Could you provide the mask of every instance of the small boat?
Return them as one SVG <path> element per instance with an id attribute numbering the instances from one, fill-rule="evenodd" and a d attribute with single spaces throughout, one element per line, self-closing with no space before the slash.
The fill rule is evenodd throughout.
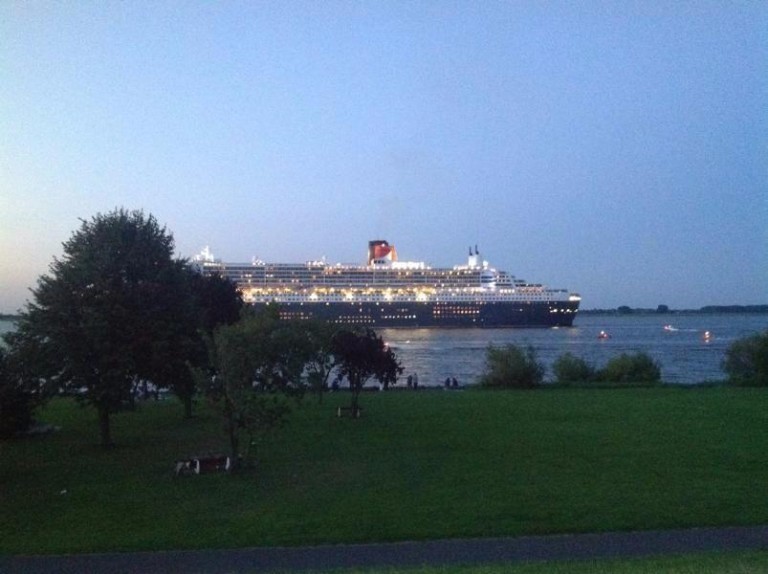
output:
<path id="1" fill-rule="evenodd" d="M 668 324 L 663 326 L 664 331 L 671 332 L 678 331 L 679 329 L 675 327 L 674 327 L 670 324 Z"/>
<path id="2" fill-rule="evenodd" d="M 602 330 L 601 330 L 597 337 L 599 339 L 609 339 L 610 337 L 610 336 L 606 331 Z"/>
<path id="3" fill-rule="evenodd" d="M 708 342 L 712 340 L 713 336 L 711 332 L 709 331 L 704 331 L 702 337 L 704 341 L 704 342 Z"/>

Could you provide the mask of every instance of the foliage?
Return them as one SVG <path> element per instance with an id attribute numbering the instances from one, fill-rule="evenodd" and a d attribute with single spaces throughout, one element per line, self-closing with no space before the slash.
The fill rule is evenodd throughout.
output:
<path id="1" fill-rule="evenodd" d="M 288 398 L 301 398 L 304 391 L 302 376 L 309 354 L 308 344 L 299 324 L 281 321 L 275 311 L 269 310 L 245 317 L 237 323 L 219 328 L 214 335 L 214 360 L 215 376 L 204 384 L 207 396 L 223 415 L 233 460 L 248 460 L 251 454 L 251 447 L 271 432 L 283 426 L 291 410 Z M 244 433 L 247 438 L 245 448 L 241 448 L 241 437 Z"/>
<path id="2" fill-rule="evenodd" d="M 730 384 L 748 386 L 768 386 L 768 331 L 760 334 L 756 334 L 741 338 L 733 342 L 726 351 L 722 366 L 728 376 Z"/>
<path id="3" fill-rule="evenodd" d="M 183 261 L 173 259 L 173 237 L 150 215 L 120 209 L 107 214 L 98 214 L 89 221 L 83 220 L 81 226 L 63 246 L 64 256 L 51 264 L 49 275 L 42 276 L 33 292 L 34 302 L 28 303 L 18 323 L 17 331 L 10 340 L 13 350 L 23 356 L 34 356 L 34 365 L 26 365 L 38 377 L 57 387 L 73 392 L 85 403 L 94 406 L 98 413 L 101 444 L 111 446 L 110 416 L 131 400 L 131 389 L 137 377 L 153 380 L 158 383 L 172 382 L 173 373 L 183 369 L 183 361 L 195 326 L 186 293 Z"/>
<path id="4" fill-rule="evenodd" d="M 190 267 L 189 271 L 195 308 L 198 314 L 199 325 L 205 334 L 212 335 L 216 328 L 222 325 L 230 325 L 238 321 L 244 306 L 241 294 L 234 282 L 218 274 L 203 274 Z"/>
<path id="5" fill-rule="evenodd" d="M 486 362 L 485 369 L 479 380 L 480 386 L 488 388 L 519 388 L 524 389 L 533 388 L 541 384 L 546 368 L 537 360 L 535 349 L 530 345 L 524 350 L 513 344 L 508 344 L 502 347 L 497 347 L 491 344 L 486 348 Z"/>
<path id="6" fill-rule="evenodd" d="M 396 382 L 398 376 L 403 370 L 394 353 L 378 335 L 371 329 L 366 329 L 363 333 L 345 329 L 336 332 L 332 338 L 331 345 L 331 351 L 336 359 L 337 372 L 336 381 L 340 382 L 344 380 L 348 381 L 352 397 L 350 407 L 352 417 L 358 417 L 360 413 L 359 402 L 359 395 L 368 380 L 374 378 L 384 385 L 385 389 Z"/>
<path id="7" fill-rule="evenodd" d="M 317 395 L 318 403 L 322 403 L 322 397 L 328 386 L 328 380 L 336 365 L 336 358 L 332 352 L 332 343 L 337 327 L 328 322 L 320 320 L 311 320 L 303 323 L 303 331 L 307 338 L 308 350 L 305 372 L 309 391 Z"/>
<path id="8" fill-rule="evenodd" d="M 12 437 L 15 433 L 27 430 L 32 422 L 33 397 L 22 385 L 20 379 L 12 375 L 4 349 L 0 346 L 0 438 Z"/>
<path id="9" fill-rule="evenodd" d="M 593 381 L 597 373 L 594 368 L 581 358 L 575 356 L 569 351 L 557 358 L 553 365 L 553 371 L 556 378 L 556 382 L 562 384 Z"/>
<path id="10" fill-rule="evenodd" d="M 655 383 L 660 381 L 661 375 L 661 371 L 659 366 L 647 353 L 641 352 L 631 354 L 623 353 L 609 360 L 605 366 L 598 373 L 598 377 L 601 381 L 622 383 L 626 382 L 645 383 Z"/>
<path id="11" fill-rule="evenodd" d="M 184 318 L 187 338 L 168 338 L 168 344 L 158 356 L 163 357 L 164 361 L 159 370 L 162 376 L 160 382 L 171 388 L 183 403 L 186 417 L 192 417 L 192 403 L 198 387 L 193 369 L 209 370 L 211 366 L 208 354 L 214 330 L 219 326 L 232 324 L 238 320 L 243 306 L 242 298 L 234 283 L 218 275 L 204 275 L 191 267 L 186 267 L 185 285 L 179 285 L 179 297 L 183 293 L 187 294 L 187 314 Z"/>

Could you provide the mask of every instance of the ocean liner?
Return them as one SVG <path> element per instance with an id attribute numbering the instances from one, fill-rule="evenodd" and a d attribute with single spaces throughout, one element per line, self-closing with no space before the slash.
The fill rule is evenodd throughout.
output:
<path id="1" fill-rule="evenodd" d="M 217 273 L 236 283 L 246 303 L 258 306 L 277 305 L 282 319 L 320 319 L 342 324 L 378 327 L 490 327 L 571 326 L 579 308 L 581 297 L 564 289 L 553 289 L 541 284 L 529 283 L 492 267 L 482 259 L 477 248 L 469 248 L 468 263 L 450 268 L 433 268 L 422 262 L 399 261 L 394 245 L 382 240 L 369 241 L 366 265 L 328 264 L 323 261 L 300 263 L 268 263 L 258 260 L 241 264 L 226 263 L 215 259 L 207 247 L 193 261 L 203 273 Z"/>

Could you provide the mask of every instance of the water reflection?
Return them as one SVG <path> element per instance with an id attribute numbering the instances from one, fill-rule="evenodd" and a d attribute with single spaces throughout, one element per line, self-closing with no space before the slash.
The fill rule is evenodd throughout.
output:
<path id="1" fill-rule="evenodd" d="M 502 345 L 509 343 L 535 347 L 539 358 L 547 367 L 547 380 L 552 378 L 551 364 L 563 353 L 569 352 L 599 367 L 613 357 L 623 352 L 646 352 L 661 365 L 664 382 L 686 384 L 722 379 L 721 363 L 727 346 L 736 339 L 768 328 L 768 315 L 693 314 L 684 315 L 601 316 L 585 315 L 578 317 L 576 326 L 569 328 L 541 329 L 393 329 L 380 331 L 384 338 L 397 352 L 405 369 L 404 376 L 418 372 L 420 385 L 442 385 L 446 377 L 456 377 L 462 385 L 475 383 L 484 366 L 484 350 L 489 344 Z M 609 338 L 599 340 L 598 335 L 602 329 L 609 334 Z M 708 340 L 703 336 L 707 330 L 711 335 Z"/>

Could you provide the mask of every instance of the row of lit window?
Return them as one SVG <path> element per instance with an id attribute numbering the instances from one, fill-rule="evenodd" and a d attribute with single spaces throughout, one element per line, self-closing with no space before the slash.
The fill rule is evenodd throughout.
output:
<path id="1" fill-rule="evenodd" d="M 480 309 L 442 309 L 436 308 L 433 313 L 436 316 L 444 315 L 448 316 L 471 315 L 480 315 Z"/>

